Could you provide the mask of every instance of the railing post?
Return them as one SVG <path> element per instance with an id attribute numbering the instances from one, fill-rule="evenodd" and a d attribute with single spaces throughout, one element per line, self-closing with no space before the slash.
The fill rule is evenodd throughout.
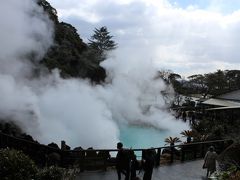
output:
<path id="1" fill-rule="evenodd" d="M 109 153 L 109 151 L 104 151 L 104 157 L 102 158 L 104 158 L 103 162 L 104 160 L 104 166 L 103 164 L 104 168 L 103 166 L 105 172 L 106 170 L 107 172 L 107 162 L 108 156 L 107 156 Z"/>
<path id="2" fill-rule="evenodd" d="M 4 147 L 3 146 L 3 136 L 4 135 L 0 134 L 0 148 Z"/>
<path id="3" fill-rule="evenodd" d="M 197 148 L 198 144 L 193 144 L 192 146 L 191 144 L 193 151 L 193 159 L 195 160 L 197 157 Z"/>
<path id="4" fill-rule="evenodd" d="M 157 149 L 156 160 L 156 166 L 160 166 L 161 150 L 161 148 L 159 148 Z"/>
<path id="5" fill-rule="evenodd" d="M 205 143 L 202 143 L 201 150 L 201 157 L 203 158 L 205 154 L 204 155 L 204 151 L 205 147 L 204 149 Z"/>
<path id="6" fill-rule="evenodd" d="M 170 162 L 171 163 L 173 163 L 174 157 L 174 146 L 170 146 L 171 153 Z"/>
<path id="7" fill-rule="evenodd" d="M 84 172 L 85 169 L 85 165 L 86 161 L 85 160 L 86 154 L 85 150 L 81 150 L 81 154 L 82 158 L 80 162 L 80 172 Z"/>
<path id="8" fill-rule="evenodd" d="M 185 149 L 184 145 L 181 149 L 181 161 L 184 162 L 185 160 Z"/>
<path id="9" fill-rule="evenodd" d="M 145 152 L 142 148 L 142 161 L 145 157 Z"/>

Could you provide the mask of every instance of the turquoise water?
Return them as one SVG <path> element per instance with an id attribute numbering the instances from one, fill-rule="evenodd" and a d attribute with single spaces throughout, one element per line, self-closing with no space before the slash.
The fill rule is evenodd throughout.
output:
<path id="1" fill-rule="evenodd" d="M 168 137 L 169 133 L 169 131 L 165 130 L 158 130 L 154 128 L 149 127 L 131 126 L 124 126 L 120 127 L 120 139 L 122 143 L 123 141 L 124 147 L 133 148 L 144 148 L 157 147 L 164 146 L 164 139 Z"/>

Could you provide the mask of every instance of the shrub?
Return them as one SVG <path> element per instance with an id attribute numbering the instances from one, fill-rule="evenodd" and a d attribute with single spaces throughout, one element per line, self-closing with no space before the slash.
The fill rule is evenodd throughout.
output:
<path id="1" fill-rule="evenodd" d="M 217 175 L 217 179 L 220 180 L 239 180 L 240 178 L 240 172 L 235 165 L 232 165 L 232 166 L 228 168 L 228 169 L 224 171 L 220 171 L 220 172 L 215 175 Z"/>
<path id="2" fill-rule="evenodd" d="M 47 179 L 56 180 L 61 180 L 63 177 L 63 170 L 61 168 L 53 166 L 49 166 L 51 167 L 47 167 L 40 170 L 39 171 L 37 175 L 37 180 Z"/>
<path id="3" fill-rule="evenodd" d="M 28 156 L 23 153 L 23 152 L 12 149 L 13 150 L 7 149 L 0 149 L 0 168 L 1 166 L 0 176 L 2 180 L 14 179 L 23 180 L 29 180 L 34 178 L 37 171 L 36 165 L 34 163 Z"/>
<path id="4" fill-rule="evenodd" d="M 73 170 L 72 170 L 61 168 L 54 166 L 49 166 L 51 167 L 46 167 L 42 169 L 39 169 L 38 174 L 37 172 L 36 180 L 44 180 L 42 179 L 51 180 L 70 180 L 75 179 L 75 173 L 77 173 Z"/>

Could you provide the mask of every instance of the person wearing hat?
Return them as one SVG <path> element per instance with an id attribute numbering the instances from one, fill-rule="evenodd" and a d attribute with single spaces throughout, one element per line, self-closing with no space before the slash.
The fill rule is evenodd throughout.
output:
<path id="1" fill-rule="evenodd" d="M 214 172 L 216 171 L 216 164 L 217 156 L 218 156 L 216 152 L 215 151 L 213 146 L 210 146 L 209 151 L 208 150 L 204 158 L 204 163 L 203 168 L 206 168 L 207 170 L 207 176 L 209 176 Z"/>

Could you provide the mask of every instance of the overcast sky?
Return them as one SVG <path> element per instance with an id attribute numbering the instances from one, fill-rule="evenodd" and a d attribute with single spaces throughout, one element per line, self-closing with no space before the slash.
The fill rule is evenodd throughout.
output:
<path id="1" fill-rule="evenodd" d="M 118 58 L 123 58 L 131 60 L 143 59 L 155 64 L 160 68 L 168 69 L 185 76 L 200 73 L 212 72 L 218 69 L 240 69 L 240 42 L 240 0 L 80 0 L 49 0 L 52 6 L 57 9 L 60 21 L 64 21 L 71 24 L 77 28 L 81 38 L 86 42 L 93 32 L 95 27 L 107 26 L 108 29 L 114 37 L 114 40 L 118 43 L 118 47 L 114 54 Z"/>

